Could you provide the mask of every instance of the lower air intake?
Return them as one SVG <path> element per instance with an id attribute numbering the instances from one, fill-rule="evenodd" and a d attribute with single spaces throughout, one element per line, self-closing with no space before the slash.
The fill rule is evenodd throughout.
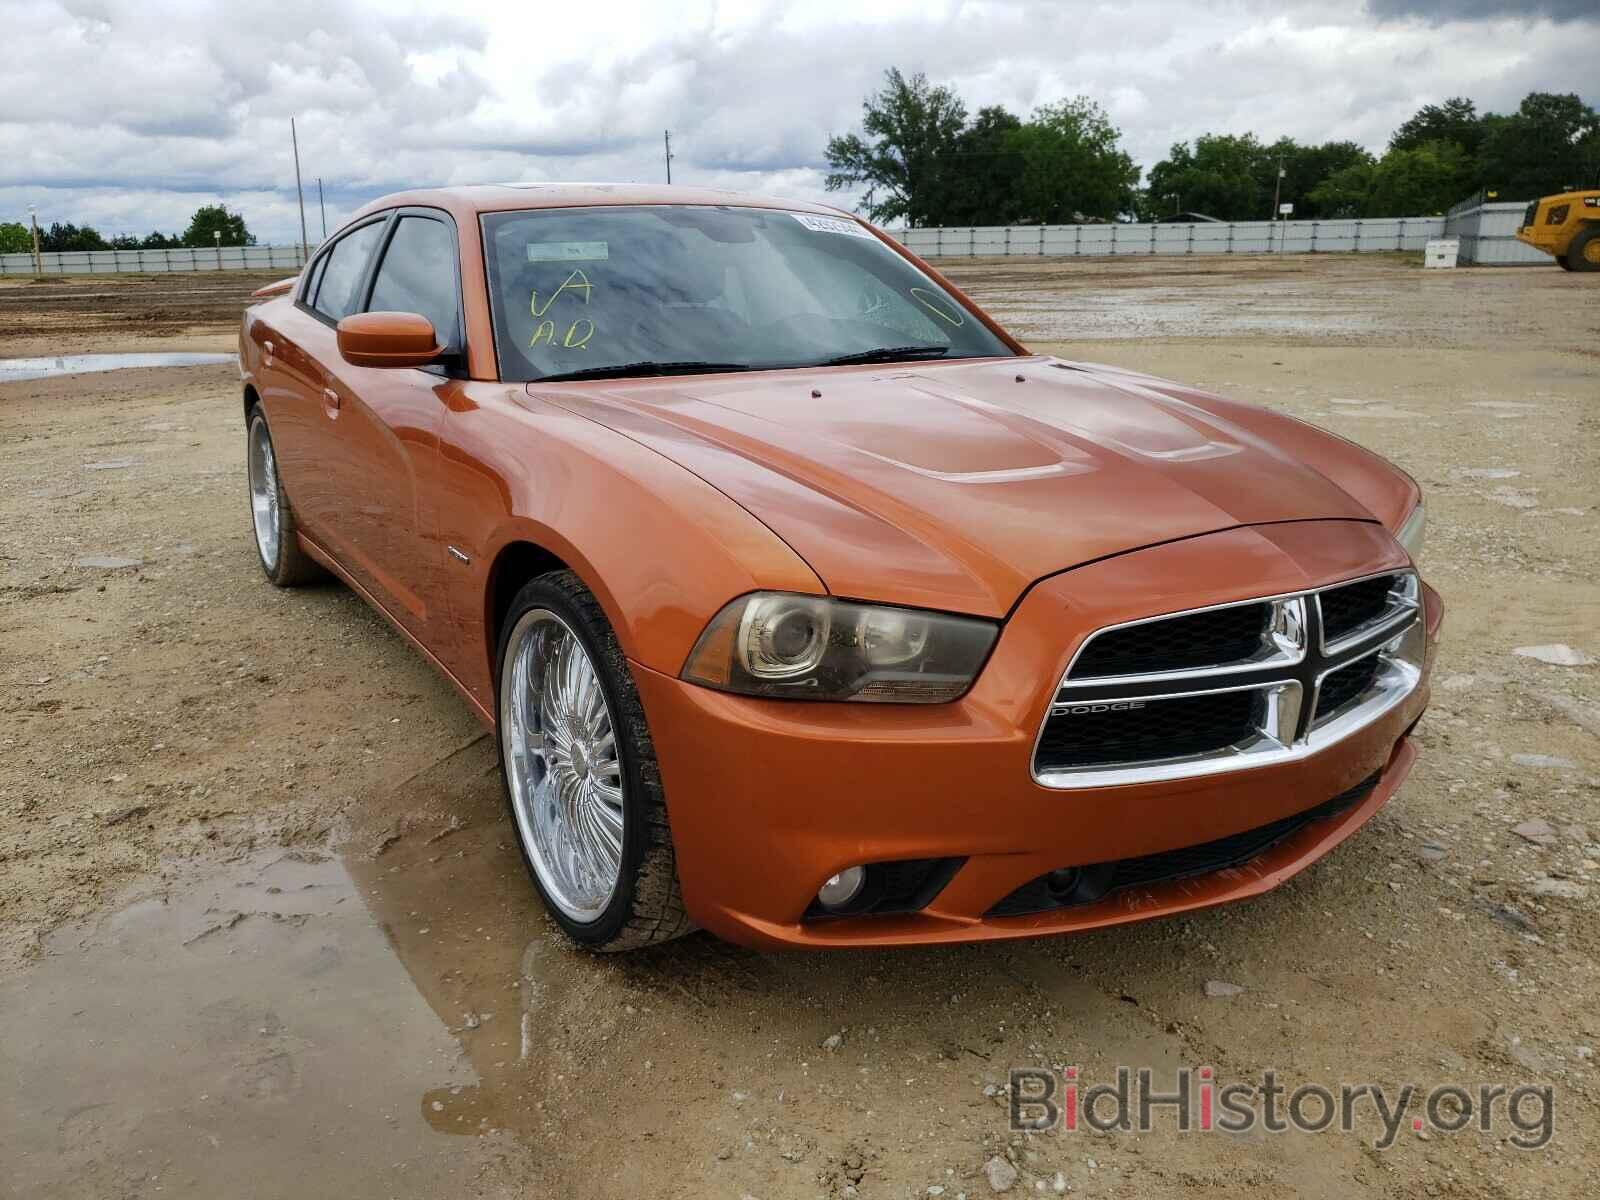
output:
<path id="1" fill-rule="evenodd" d="M 1202 844 L 1137 857 L 1053 871 L 1028 882 L 995 904 L 986 915 L 996 917 L 1019 916 L 1090 903 L 1120 889 L 1166 883 L 1245 864 L 1311 823 L 1338 815 L 1368 798 L 1380 778 L 1376 772 L 1356 786 L 1315 807 L 1268 824 Z"/>

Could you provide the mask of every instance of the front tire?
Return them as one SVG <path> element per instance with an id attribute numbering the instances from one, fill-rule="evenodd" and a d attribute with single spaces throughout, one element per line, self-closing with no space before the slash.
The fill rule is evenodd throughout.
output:
<path id="1" fill-rule="evenodd" d="M 253 529 L 259 564 L 269 581 L 279 588 L 294 587 L 324 578 L 326 573 L 300 546 L 293 511 L 283 490 L 277 468 L 276 454 L 267 421 L 260 405 L 251 406 L 247 422 L 247 472 Z"/>
<path id="2" fill-rule="evenodd" d="M 1600 271 L 1600 226 L 1589 226 L 1578 233 L 1569 245 L 1567 259 L 1570 269 L 1577 272 L 1585 272 Z"/>
<path id="3" fill-rule="evenodd" d="M 1569 272 L 1574 269 L 1566 255 L 1556 255 L 1555 259 L 1560 268 Z"/>
<path id="4" fill-rule="evenodd" d="M 631 950 L 679 937 L 694 928 L 683 908 L 660 776 L 643 709 L 618 642 L 597 601 L 574 573 L 564 570 L 533 579 L 516 595 L 502 628 L 498 653 L 497 736 L 508 805 L 526 866 L 550 914 L 574 943 L 597 952 Z"/>

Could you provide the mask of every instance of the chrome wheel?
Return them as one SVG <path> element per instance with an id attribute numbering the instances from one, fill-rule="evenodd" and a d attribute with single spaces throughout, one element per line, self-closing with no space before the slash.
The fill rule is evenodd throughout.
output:
<path id="1" fill-rule="evenodd" d="M 280 498 L 272 444 L 265 421 L 258 416 L 251 425 L 247 453 L 249 486 L 255 535 L 261 558 L 269 573 L 277 567 L 280 545 Z"/>
<path id="2" fill-rule="evenodd" d="M 513 813 L 520 837 L 546 895 L 573 921 L 596 921 L 608 906 L 621 878 L 624 823 L 624 783 L 612 714 L 591 658 L 569 625 L 550 609 L 535 608 L 522 615 L 508 638 L 502 670 L 499 719 Z"/>

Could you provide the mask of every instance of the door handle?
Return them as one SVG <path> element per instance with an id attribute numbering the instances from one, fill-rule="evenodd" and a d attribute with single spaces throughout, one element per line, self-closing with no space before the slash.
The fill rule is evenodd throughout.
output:
<path id="1" fill-rule="evenodd" d="M 322 397 L 325 411 L 329 417 L 337 418 L 341 405 L 340 394 L 333 388 L 325 387 L 322 391 Z"/>

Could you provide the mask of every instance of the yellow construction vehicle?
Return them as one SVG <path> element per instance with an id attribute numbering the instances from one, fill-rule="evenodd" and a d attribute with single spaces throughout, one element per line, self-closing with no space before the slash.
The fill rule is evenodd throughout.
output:
<path id="1" fill-rule="evenodd" d="M 1600 271 L 1600 189 L 1568 192 L 1541 198 L 1527 207 L 1517 239 L 1553 256 L 1563 269 L 1571 271 Z"/>

